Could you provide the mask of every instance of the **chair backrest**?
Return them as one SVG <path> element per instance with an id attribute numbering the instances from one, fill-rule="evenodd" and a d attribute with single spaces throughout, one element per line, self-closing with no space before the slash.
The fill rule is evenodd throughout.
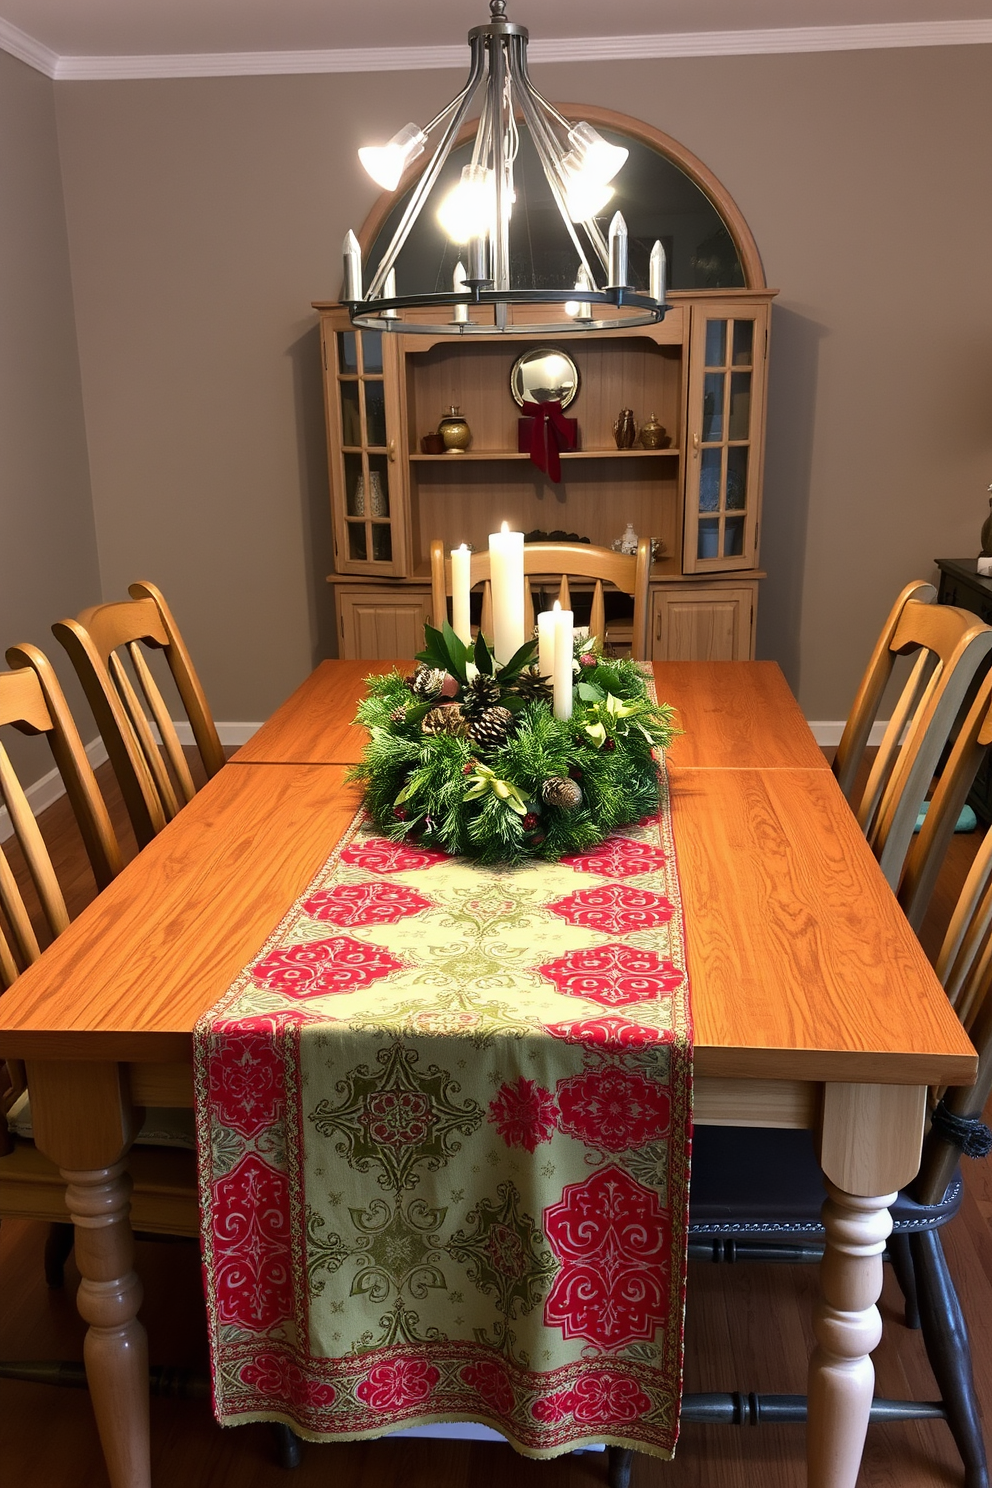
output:
<path id="1" fill-rule="evenodd" d="M 122 868 L 121 853 L 107 809 L 55 673 L 46 657 L 32 644 L 8 649 L 9 672 L 0 672 L 0 726 L 9 725 L 26 734 L 46 736 L 81 831 L 98 886 L 103 889 Z M 26 794 L 4 746 L 0 740 L 0 804 L 4 805 L 49 934 L 54 939 L 69 922 L 67 906 L 47 847 Z M 0 926 L 0 992 L 10 986 L 22 970 L 38 958 L 42 950 L 30 908 L 5 852 L 0 848 L 0 906 L 4 919 Z M 0 1079 L 0 1108 L 4 1114 L 24 1088 L 23 1068 L 8 1060 L 5 1079 Z M 6 1150 L 6 1123 L 0 1117 L 0 1151 Z"/>
<path id="2" fill-rule="evenodd" d="M 184 708 L 207 778 L 214 776 L 224 764 L 224 754 L 206 698 L 185 645 L 164 597 L 153 584 L 143 582 L 130 585 L 131 600 L 97 605 L 53 626 L 53 631 L 70 656 L 85 691 L 113 765 L 140 846 L 144 846 L 194 796 L 196 788 L 170 712 L 142 652 L 142 645 L 163 651 Z M 134 681 L 124 665 L 124 656 L 131 664 Z M 158 731 L 162 747 L 158 747 L 153 729 Z"/>
<path id="3" fill-rule="evenodd" d="M 903 590 L 883 630 L 861 684 L 834 762 L 834 771 L 894 891 L 898 887 L 920 809 L 975 675 L 992 650 L 992 629 L 964 610 L 932 603 L 934 592 L 931 585 L 916 582 Z M 911 673 L 894 707 L 863 790 L 855 782 L 875 718 L 898 655 L 915 657 Z"/>
<path id="4" fill-rule="evenodd" d="M 631 655 L 636 660 L 648 660 L 648 598 L 652 539 L 641 538 L 636 555 L 622 554 L 600 546 L 562 542 L 532 543 L 524 544 L 525 604 L 525 635 L 531 635 L 535 622 L 533 590 L 530 580 L 537 575 L 560 576 L 557 598 L 565 609 L 571 608 L 569 577 L 594 580 L 589 630 L 602 646 L 606 640 L 604 582 L 633 597 L 634 603 Z M 447 597 L 452 594 L 451 564 L 443 543 L 437 540 L 431 543 L 432 609 L 435 626 L 448 616 Z M 487 549 L 470 555 L 470 583 L 483 585 L 481 628 L 488 638 L 492 637 L 491 575 L 489 554 Z"/>
<path id="5" fill-rule="evenodd" d="M 992 1087 L 992 894 L 992 830 L 984 838 L 959 897 L 934 968 L 978 1053 L 979 1065 L 975 1085 L 941 1091 L 943 1106 L 954 1116 L 965 1119 L 980 1117 Z M 919 1176 L 914 1185 L 914 1194 L 923 1203 L 939 1203 L 961 1156 L 961 1148 L 936 1126 L 929 1130 Z M 982 732 L 992 736 L 989 720 L 989 701 L 992 684 L 986 680 L 982 704 L 983 724 L 973 733 L 976 740 Z M 932 812 L 940 806 L 951 809 L 950 799 L 938 804 L 935 796 Z"/>

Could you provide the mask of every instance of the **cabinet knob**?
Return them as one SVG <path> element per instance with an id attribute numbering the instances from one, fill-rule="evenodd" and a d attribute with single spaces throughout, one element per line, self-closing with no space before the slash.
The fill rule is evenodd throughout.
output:
<path id="1" fill-rule="evenodd" d="M 387 449 L 387 457 L 389 462 L 392 463 L 396 461 L 396 443 L 395 439 L 388 440 Z"/>
<path id="2" fill-rule="evenodd" d="M 694 457 L 698 456 L 698 454 L 700 443 L 700 437 L 698 432 L 694 432 L 692 438 L 692 442 Z"/>

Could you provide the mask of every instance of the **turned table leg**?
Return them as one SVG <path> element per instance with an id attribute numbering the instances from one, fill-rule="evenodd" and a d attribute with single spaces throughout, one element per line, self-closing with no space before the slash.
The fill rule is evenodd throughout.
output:
<path id="1" fill-rule="evenodd" d="M 883 1254 L 892 1223 L 889 1209 L 896 1193 L 872 1197 L 849 1196 L 827 1181 L 828 1198 L 822 1210 L 827 1243 L 820 1271 L 821 1296 L 814 1312 L 814 1330 L 817 1342 L 809 1367 L 807 1442 L 809 1488 L 854 1488 L 858 1476 L 874 1388 L 874 1368 L 869 1356 L 881 1340 L 883 1324 L 876 1304 L 882 1288 Z"/>
<path id="2" fill-rule="evenodd" d="M 883 1256 L 892 1221 L 888 1209 L 899 1189 L 914 1177 L 919 1167 L 926 1099 L 925 1086 L 825 1084 L 819 1152 L 828 1194 L 823 1210 L 826 1246 L 820 1269 L 820 1297 L 814 1311 L 815 1347 L 809 1367 L 807 1436 L 807 1488 L 856 1488 L 874 1387 L 874 1369 L 869 1355 L 880 1341 L 882 1329 L 877 1303 L 882 1288 Z"/>
<path id="3" fill-rule="evenodd" d="M 27 1063 L 36 1144 L 59 1168 L 67 1184 L 67 1204 L 74 1227 L 76 1260 L 81 1279 L 76 1303 L 89 1328 L 83 1345 L 86 1373 L 111 1488 L 150 1488 L 148 1341 L 137 1314 L 143 1292 L 134 1268 L 134 1245 L 129 1216 L 131 1183 L 123 1160 L 133 1136 L 134 1119 L 119 1065 L 68 1061 Z"/>
<path id="4" fill-rule="evenodd" d="M 75 1229 L 75 1255 L 81 1279 L 76 1302 L 80 1314 L 89 1325 L 84 1344 L 84 1357 L 92 1404 L 112 1488 L 144 1488 L 150 1481 L 149 1448 L 149 1388 L 147 1335 L 136 1315 L 142 1299 L 142 1285 L 134 1269 L 134 1242 L 129 1220 L 131 1181 L 122 1162 L 107 1168 L 94 1170 L 61 1169 L 67 1184 L 67 1204 Z"/>

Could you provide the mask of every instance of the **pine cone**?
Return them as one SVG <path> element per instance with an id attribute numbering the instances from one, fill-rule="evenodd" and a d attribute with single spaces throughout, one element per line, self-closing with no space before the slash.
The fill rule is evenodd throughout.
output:
<path id="1" fill-rule="evenodd" d="M 409 682 L 410 689 L 420 700 L 425 701 L 441 693 L 446 674 L 442 669 L 419 665 Z"/>
<path id="2" fill-rule="evenodd" d="M 459 737 L 468 734 L 468 727 L 459 704 L 454 703 L 446 705 L 438 706 L 430 710 L 422 720 L 421 728 L 424 733 L 439 735 L 444 734 Z"/>
<path id="3" fill-rule="evenodd" d="M 545 804 L 571 810 L 577 809 L 583 800 L 581 788 L 575 781 L 566 777 L 550 777 L 543 782 L 541 789 L 542 800 Z"/>
<path id="4" fill-rule="evenodd" d="M 533 666 L 521 673 L 515 685 L 515 689 L 520 696 L 528 701 L 550 701 L 553 696 L 553 688 L 549 680 L 539 673 L 537 666 Z"/>
<path id="5" fill-rule="evenodd" d="M 470 723 L 469 736 L 480 748 L 492 750 L 500 747 L 506 742 L 513 720 L 513 716 L 509 709 L 497 705 L 489 709 Z"/>
<path id="6" fill-rule="evenodd" d="M 466 717 L 471 721 L 479 719 L 489 710 L 498 704 L 501 694 L 500 684 L 493 677 L 480 672 L 463 689 L 462 705 Z"/>
<path id="7" fill-rule="evenodd" d="M 404 705 L 399 705 L 392 710 L 389 715 L 389 721 L 393 724 L 399 726 L 405 722 L 407 709 Z"/>

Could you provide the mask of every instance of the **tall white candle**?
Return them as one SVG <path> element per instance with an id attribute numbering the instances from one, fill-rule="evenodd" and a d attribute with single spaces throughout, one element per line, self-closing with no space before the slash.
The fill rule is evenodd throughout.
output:
<path id="1" fill-rule="evenodd" d="M 471 554 L 466 544 L 462 543 L 459 548 L 451 550 L 452 596 L 452 625 L 455 632 L 465 644 L 471 644 L 470 607 L 470 597 L 471 579 L 470 574 Z"/>
<path id="2" fill-rule="evenodd" d="M 572 716 L 573 660 L 573 612 L 560 610 L 555 617 L 555 632 L 553 690 L 553 711 L 556 718 L 566 720 Z"/>
<path id="3" fill-rule="evenodd" d="M 489 536 L 494 635 L 493 640 L 495 657 L 498 664 L 506 664 L 524 643 L 524 615 L 523 532 L 509 532 L 508 523 L 503 521 L 500 532 Z"/>
<path id="4" fill-rule="evenodd" d="M 555 600 L 553 610 L 540 612 L 537 617 L 539 647 L 538 668 L 540 675 L 547 678 L 552 678 L 554 673 L 555 643 L 555 633 L 557 617 L 561 612 L 560 602 Z"/>

